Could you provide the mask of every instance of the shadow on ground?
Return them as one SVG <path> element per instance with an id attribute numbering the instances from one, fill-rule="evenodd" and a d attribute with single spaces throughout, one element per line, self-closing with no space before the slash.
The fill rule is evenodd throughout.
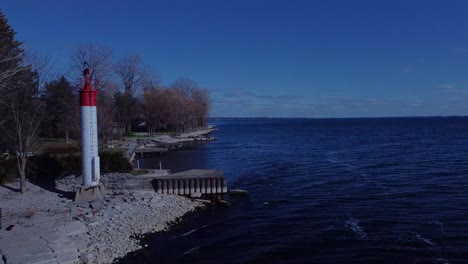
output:
<path id="1" fill-rule="evenodd" d="M 66 191 L 58 189 L 56 186 L 55 180 L 51 179 L 49 180 L 41 180 L 39 181 L 35 180 L 31 180 L 31 182 L 30 183 L 40 187 L 41 188 L 51 192 L 55 193 L 59 195 L 59 197 L 65 198 L 71 200 L 75 199 L 74 198 L 75 192 L 71 191 Z"/>

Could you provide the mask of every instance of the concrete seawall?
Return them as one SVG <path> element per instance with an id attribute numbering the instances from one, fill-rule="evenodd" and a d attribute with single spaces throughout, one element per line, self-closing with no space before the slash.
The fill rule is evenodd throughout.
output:
<path id="1" fill-rule="evenodd" d="M 222 194 L 227 193 L 227 180 L 222 171 L 214 170 L 191 170 L 154 178 L 153 182 L 156 182 L 156 188 L 158 193 L 163 194 L 176 194 L 181 195 L 204 194 Z"/>

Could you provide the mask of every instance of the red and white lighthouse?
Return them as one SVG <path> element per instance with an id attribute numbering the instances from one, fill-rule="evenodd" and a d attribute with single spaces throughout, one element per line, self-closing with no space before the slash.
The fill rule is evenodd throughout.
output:
<path id="1" fill-rule="evenodd" d="M 97 90 L 91 86 L 91 79 L 89 76 L 89 70 L 87 67 L 83 72 L 85 83 L 82 89 L 79 91 L 80 97 L 81 126 L 82 140 L 82 185 L 86 187 L 98 186 L 100 177 L 100 162 L 98 154 L 98 140 L 97 117 Z"/>

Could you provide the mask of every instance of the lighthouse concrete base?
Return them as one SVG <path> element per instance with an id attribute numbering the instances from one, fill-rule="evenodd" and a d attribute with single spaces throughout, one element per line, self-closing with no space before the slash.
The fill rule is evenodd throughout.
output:
<path id="1" fill-rule="evenodd" d="M 85 202 L 95 202 L 100 201 L 101 203 L 104 199 L 106 192 L 104 185 L 100 184 L 101 185 L 93 186 L 79 186 L 77 189 L 76 194 L 75 192 L 74 202 L 80 203 Z"/>

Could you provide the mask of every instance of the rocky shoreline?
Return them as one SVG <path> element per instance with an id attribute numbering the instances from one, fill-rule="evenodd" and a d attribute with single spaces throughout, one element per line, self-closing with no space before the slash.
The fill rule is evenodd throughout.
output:
<path id="1" fill-rule="evenodd" d="M 210 127 L 204 127 L 192 132 L 183 133 L 179 135 L 175 136 L 165 135 L 150 137 L 147 139 L 152 142 L 167 144 L 173 144 L 189 142 L 200 141 L 212 141 L 217 139 L 208 135 L 217 130 L 212 126 L 208 126 Z"/>
<path id="2" fill-rule="evenodd" d="M 17 183 L 10 184 L 0 188 L 0 208 L 2 208 L 2 229 L 0 229 L 0 263 L 36 263 L 40 262 L 67 263 L 111 263 L 131 252 L 146 246 L 139 243 L 139 239 L 143 234 L 152 233 L 168 230 L 170 225 L 186 214 L 205 206 L 203 202 L 192 200 L 182 196 L 157 194 L 151 189 L 140 190 L 120 188 L 119 183 L 138 176 L 115 174 L 102 175 L 108 189 L 104 203 L 78 204 L 74 203 L 69 196 L 74 187 L 78 185 L 80 178 L 69 177 L 57 182 L 57 190 L 50 191 L 29 183 L 27 192 L 22 194 L 15 191 Z"/>

